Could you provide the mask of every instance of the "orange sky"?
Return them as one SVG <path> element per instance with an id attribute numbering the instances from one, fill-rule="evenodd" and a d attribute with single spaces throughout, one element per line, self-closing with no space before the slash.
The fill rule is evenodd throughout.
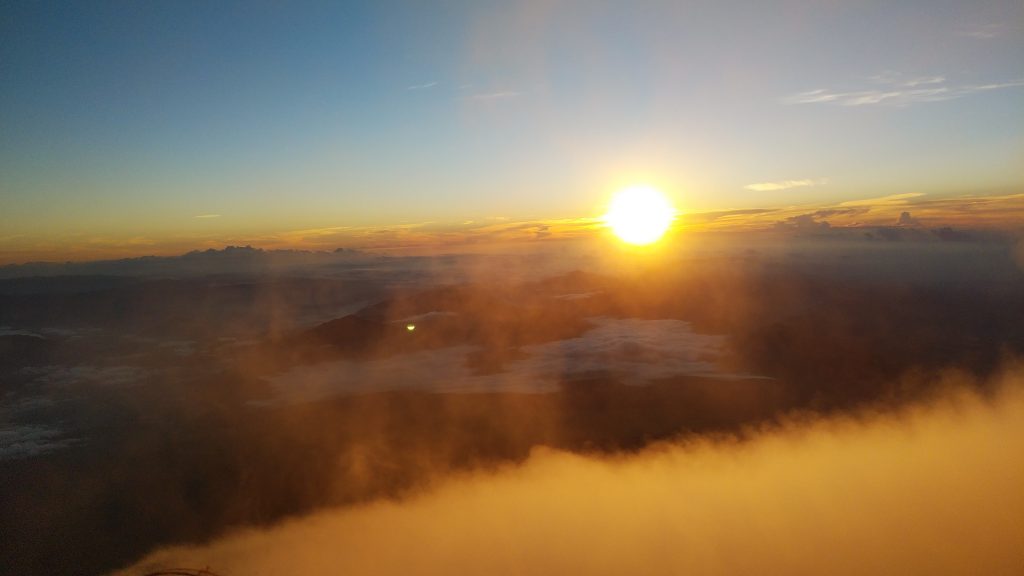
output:
<path id="1" fill-rule="evenodd" d="M 460 222 L 424 222 L 375 227 L 342 226 L 308 229 L 199 234 L 194 232 L 148 236 L 132 236 L 74 234 L 61 237 L 26 234 L 0 237 L 0 263 L 19 263 L 31 261 L 77 261 L 150 255 L 174 255 L 197 249 L 220 248 L 229 245 L 247 245 L 267 249 L 331 250 L 341 247 L 396 253 L 462 251 L 503 243 L 535 243 L 553 240 L 595 237 L 607 233 L 600 214 L 576 218 L 521 220 L 498 217 Z M 934 197 L 924 194 L 907 193 L 871 199 L 829 204 L 787 206 L 768 209 L 732 210 L 712 212 L 680 212 L 669 235 L 662 242 L 669 243 L 679 234 L 714 231 L 746 231 L 771 230 L 783 225 L 827 222 L 833 228 L 884 226 L 908 226 L 1001 229 L 1018 232 L 1024 224 L 1024 195 Z M 900 214 L 907 211 L 912 219 L 900 225 Z"/>

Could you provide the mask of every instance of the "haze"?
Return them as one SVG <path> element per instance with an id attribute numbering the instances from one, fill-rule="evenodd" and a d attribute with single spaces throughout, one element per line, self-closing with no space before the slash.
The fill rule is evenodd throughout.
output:
<path id="1" fill-rule="evenodd" d="M 0 574 L 80 575 L 539 574 L 1020 574 L 1024 562 L 1024 183 L 1024 5 L 1019 2 L 650 2 L 641 2 L 9 3 L 0 8 L 0 564 Z"/>

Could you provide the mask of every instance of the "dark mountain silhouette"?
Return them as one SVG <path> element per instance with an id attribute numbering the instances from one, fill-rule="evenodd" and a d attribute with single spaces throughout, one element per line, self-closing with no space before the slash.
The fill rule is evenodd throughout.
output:
<path id="1" fill-rule="evenodd" d="M 361 251 L 340 248 L 330 252 L 301 250 L 266 250 L 247 246 L 228 246 L 222 249 L 195 250 L 178 256 L 146 256 L 131 258 L 82 262 L 33 262 L 0 266 L 0 278 L 51 276 L 105 275 L 110 276 L 191 276 L 213 274 L 261 274 L 304 267 L 329 265 L 334 262 L 376 258 Z"/>

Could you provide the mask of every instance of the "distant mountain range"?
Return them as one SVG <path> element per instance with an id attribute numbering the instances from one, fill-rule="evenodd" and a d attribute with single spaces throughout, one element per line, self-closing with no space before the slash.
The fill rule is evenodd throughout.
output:
<path id="1" fill-rule="evenodd" d="M 338 262 L 348 263 L 355 259 L 368 259 L 377 257 L 360 251 L 342 248 L 332 251 L 278 250 L 266 250 L 248 246 L 228 246 L 222 249 L 195 250 L 179 256 L 147 256 L 132 258 L 79 262 L 33 262 L 0 266 L 0 278 L 39 276 L 89 275 L 138 276 L 164 276 L 262 273 L 285 270 L 290 271 L 307 266 L 320 266 Z"/>

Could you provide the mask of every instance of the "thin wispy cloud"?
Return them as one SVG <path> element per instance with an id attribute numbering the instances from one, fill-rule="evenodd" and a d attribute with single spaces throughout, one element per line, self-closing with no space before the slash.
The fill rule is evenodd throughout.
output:
<path id="1" fill-rule="evenodd" d="M 219 214 L 215 214 L 212 213 L 208 214 L 202 214 L 194 216 L 194 218 L 199 219 L 210 219 L 219 218 L 222 216 Z"/>
<path id="2" fill-rule="evenodd" d="M 472 94 L 468 98 L 472 100 L 484 101 L 510 99 L 520 96 L 524 93 L 516 91 L 498 91 L 494 92 L 489 92 Z"/>
<path id="3" fill-rule="evenodd" d="M 839 206 L 847 207 L 852 206 L 880 206 L 903 205 L 907 203 L 911 200 L 926 195 L 923 193 L 915 192 L 904 193 L 889 195 L 881 197 L 870 198 L 841 202 Z"/>
<path id="4" fill-rule="evenodd" d="M 805 179 L 755 183 L 744 186 L 745 189 L 753 191 L 762 192 L 777 191 L 795 188 L 821 185 L 827 183 L 827 179 Z"/>
<path id="5" fill-rule="evenodd" d="M 434 87 L 438 85 L 438 81 L 432 81 L 426 83 L 407 86 L 406 89 L 408 91 L 416 91 L 429 89 Z"/>
<path id="6" fill-rule="evenodd" d="M 989 24 L 983 24 L 967 27 L 956 33 L 961 36 L 984 40 L 993 39 L 1003 35 L 1007 26 L 1000 24 L 991 23 Z"/>
<path id="7" fill-rule="evenodd" d="M 830 103 L 845 106 L 862 106 L 879 105 L 902 106 L 918 103 L 949 101 L 985 92 L 1024 86 L 1024 79 L 984 84 L 949 85 L 943 75 L 907 77 L 897 73 L 885 73 L 867 78 L 871 83 L 884 85 L 880 88 L 851 91 L 839 91 L 823 88 L 802 92 L 785 97 L 782 102 L 789 104 L 809 104 Z"/>
<path id="8" fill-rule="evenodd" d="M 894 86 L 913 87 L 923 85 L 940 84 L 946 81 L 946 77 L 941 75 L 912 76 L 908 76 L 899 72 L 888 70 L 878 74 L 864 78 L 871 83 Z"/>

